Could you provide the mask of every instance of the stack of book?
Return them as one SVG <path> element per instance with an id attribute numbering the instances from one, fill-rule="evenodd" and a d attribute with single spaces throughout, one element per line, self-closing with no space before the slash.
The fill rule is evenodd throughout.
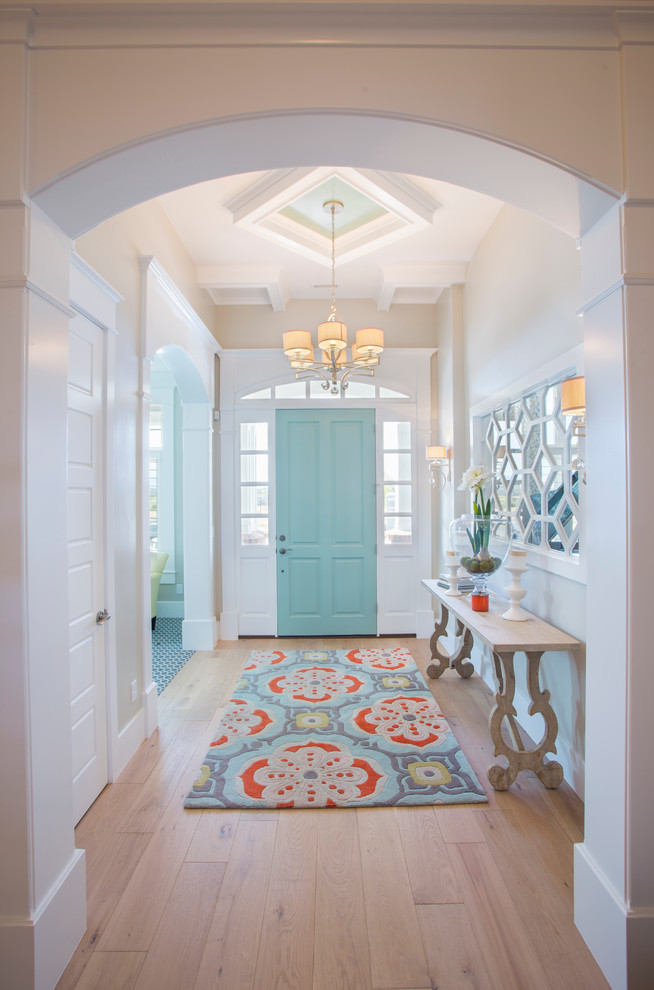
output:
<path id="1" fill-rule="evenodd" d="M 472 580 L 469 578 L 458 578 L 458 591 L 462 594 L 470 593 L 474 587 Z M 438 586 L 449 590 L 450 584 L 446 575 L 440 575 L 437 581 Z"/>

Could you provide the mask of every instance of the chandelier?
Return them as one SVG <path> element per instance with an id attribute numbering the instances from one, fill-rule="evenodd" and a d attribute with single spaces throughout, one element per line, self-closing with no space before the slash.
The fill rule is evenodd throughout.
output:
<path id="1" fill-rule="evenodd" d="M 326 321 L 318 325 L 318 346 L 322 353 L 322 361 L 316 361 L 310 332 L 301 330 L 286 331 L 283 335 L 283 348 L 297 379 L 321 379 L 322 387 L 335 395 L 347 389 L 349 376 L 374 376 L 374 367 L 378 365 L 384 344 L 383 330 L 376 328 L 366 328 L 356 331 L 356 343 L 351 346 L 351 361 L 347 358 L 347 328 L 336 311 L 335 294 L 335 215 L 343 210 L 343 202 L 328 199 L 323 205 L 324 210 L 331 213 L 331 294 L 332 298 L 330 314 Z"/>

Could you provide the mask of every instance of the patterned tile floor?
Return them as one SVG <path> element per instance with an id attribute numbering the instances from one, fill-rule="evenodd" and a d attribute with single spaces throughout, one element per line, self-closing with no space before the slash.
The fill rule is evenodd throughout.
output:
<path id="1" fill-rule="evenodd" d="M 158 617 L 156 621 L 156 627 L 152 634 L 152 668 L 153 680 L 157 685 L 157 693 L 160 694 L 171 680 L 182 668 L 195 651 L 183 651 L 182 646 L 182 619 Z"/>

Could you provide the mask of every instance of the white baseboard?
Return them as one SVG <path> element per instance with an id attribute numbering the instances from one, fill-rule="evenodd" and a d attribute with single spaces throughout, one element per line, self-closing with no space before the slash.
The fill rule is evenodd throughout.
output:
<path id="1" fill-rule="evenodd" d="M 142 708 L 123 729 L 119 732 L 115 756 L 115 765 L 112 769 L 112 782 L 115 781 L 145 738 L 145 716 Z"/>
<path id="2" fill-rule="evenodd" d="M 149 686 L 142 694 L 142 705 L 144 716 L 144 734 L 145 738 L 149 738 L 156 729 L 158 724 L 157 685 L 152 681 Z"/>
<path id="3" fill-rule="evenodd" d="M 574 846 L 574 921 L 613 990 L 627 990 L 626 915 L 624 906 L 584 844 L 580 843 Z"/>
<path id="4" fill-rule="evenodd" d="M 193 620 L 185 619 L 182 624 L 182 646 L 183 650 L 213 650 L 217 639 L 217 625 L 215 617 L 204 619 L 199 619 Z"/>
<path id="5" fill-rule="evenodd" d="M 177 602 L 169 601 L 157 601 L 157 616 L 164 618 L 184 618 L 184 602 L 182 601 Z"/>
<path id="6" fill-rule="evenodd" d="M 654 907 L 647 909 L 629 909 L 613 887 L 584 843 L 574 845 L 574 921 L 613 990 L 650 990 L 652 983 L 652 946 L 654 942 Z"/>
<path id="7" fill-rule="evenodd" d="M 65 869 L 31 918 L 5 918 L 0 925 L 0 957 L 2 961 L 2 985 L 15 990 L 51 990 L 55 986 L 84 934 L 86 927 L 86 884 L 85 851 L 76 849 Z"/>
<path id="8" fill-rule="evenodd" d="M 238 628 L 238 614 L 235 612 L 222 612 L 220 616 L 220 621 L 221 639 L 227 641 L 237 640 L 239 635 Z"/>

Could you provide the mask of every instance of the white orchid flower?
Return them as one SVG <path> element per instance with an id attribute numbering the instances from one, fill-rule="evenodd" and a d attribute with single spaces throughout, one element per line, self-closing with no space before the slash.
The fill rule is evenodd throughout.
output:
<path id="1" fill-rule="evenodd" d="M 463 475 L 461 482 L 457 489 L 461 491 L 469 490 L 473 492 L 480 492 L 484 484 L 490 477 L 490 473 L 487 468 L 482 465 L 471 465 Z"/>

